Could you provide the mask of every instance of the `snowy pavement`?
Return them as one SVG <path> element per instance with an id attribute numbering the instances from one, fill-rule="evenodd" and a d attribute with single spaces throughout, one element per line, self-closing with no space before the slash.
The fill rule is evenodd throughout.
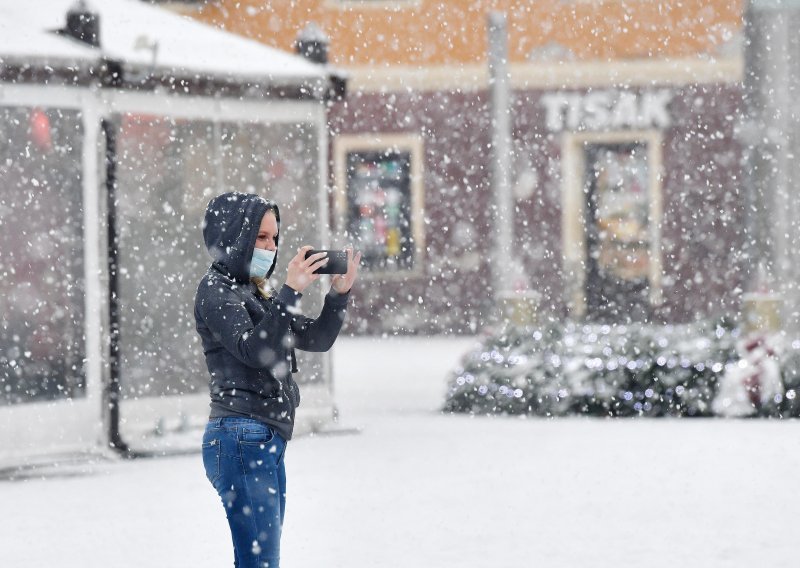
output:
<path id="1" fill-rule="evenodd" d="M 793 526 L 800 502 L 795 484 L 800 470 L 800 421 L 673 419 L 630 420 L 494 418 L 440 415 L 436 410 L 443 400 L 445 375 L 472 339 L 402 339 L 342 339 L 335 348 L 334 365 L 343 428 L 360 428 L 360 432 L 297 438 L 287 450 L 288 496 L 282 565 L 287 568 L 457 567 L 461 568 L 576 567 L 777 567 L 798 565 Z M 0 566 L 77 568 L 216 567 L 233 565 L 223 508 L 204 476 L 199 454 L 189 456 L 95 464 L 80 475 L 0 483 Z"/>

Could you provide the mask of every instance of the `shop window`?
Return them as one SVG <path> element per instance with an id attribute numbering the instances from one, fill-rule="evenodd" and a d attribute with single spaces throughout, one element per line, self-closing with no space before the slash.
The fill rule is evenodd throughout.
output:
<path id="1" fill-rule="evenodd" d="M 81 113 L 74 110 L 19 107 L 0 107 L 0 214 L 0 373 L 0 405 L 40 401 L 71 399 L 85 396 L 84 291 L 84 266 L 81 154 L 83 134 Z"/>
<path id="2" fill-rule="evenodd" d="M 653 305 L 659 302 L 661 266 L 658 225 L 661 213 L 660 200 L 660 145 L 656 135 L 598 135 L 570 135 L 571 142 L 565 149 L 565 167 L 571 170 L 565 177 L 566 186 L 564 208 L 565 243 L 568 272 L 575 273 L 578 289 L 573 290 L 572 307 L 587 318 L 602 321 L 644 321 L 650 317 Z"/>
<path id="3" fill-rule="evenodd" d="M 586 166 L 585 170 L 587 237 L 587 311 L 591 314 L 616 318 L 619 311 L 638 315 L 637 319 L 644 319 L 647 313 L 650 264 L 650 244 L 648 174 L 647 145 L 640 143 L 616 144 L 586 144 L 585 150 Z"/>
<path id="4" fill-rule="evenodd" d="M 409 138 L 403 143 L 380 147 L 381 141 L 339 139 L 337 156 L 340 173 L 338 177 L 339 195 L 337 211 L 339 219 L 339 231 L 362 252 L 362 260 L 366 270 L 375 273 L 403 273 L 417 269 L 420 264 L 422 207 L 418 175 L 414 172 L 419 166 L 419 142 Z"/>

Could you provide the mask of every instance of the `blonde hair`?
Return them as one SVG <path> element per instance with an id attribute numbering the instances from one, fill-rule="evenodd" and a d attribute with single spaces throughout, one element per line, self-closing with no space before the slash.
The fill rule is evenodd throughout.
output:
<path id="1" fill-rule="evenodd" d="M 272 287 L 271 287 L 267 278 L 257 277 L 251 277 L 251 282 L 255 283 L 259 292 L 264 298 L 268 299 L 274 295 L 274 291 Z"/>

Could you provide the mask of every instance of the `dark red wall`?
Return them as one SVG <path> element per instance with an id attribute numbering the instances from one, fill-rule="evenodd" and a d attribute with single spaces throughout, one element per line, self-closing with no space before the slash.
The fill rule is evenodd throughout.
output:
<path id="1" fill-rule="evenodd" d="M 496 232 L 492 226 L 490 180 L 490 123 L 487 92 L 426 92 L 422 93 L 351 94 L 345 102 L 332 105 L 329 115 L 332 137 L 342 134 L 409 133 L 422 137 L 424 146 L 423 187 L 426 219 L 425 230 L 427 249 L 424 274 L 399 280 L 363 277 L 357 286 L 347 328 L 352 333 L 471 333 L 485 327 L 494 315 L 488 260 Z M 743 204 L 740 151 L 734 139 L 734 127 L 742 99 L 739 85 L 716 85 L 675 87 L 669 108 L 672 124 L 663 131 L 663 195 L 662 244 L 664 304 L 654 311 L 658 321 L 681 322 L 700 316 L 734 314 L 742 286 Z M 546 91 L 515 91 L 513 98 L 513 161 L 519 169 L 529 160 L 539 180 L 532 195 L 515 201 L 515 248 L 533 289 L 542 294 L 541 315 L 561 318 L 566 315 L 562 269 L 561 221 L 561 136 L 545 130 L 545 111 L 539 100 Z M 458 259 L 474 251 L 482 259 L 477 266 L 463 266 Z M 466 224 L 473 230 L 468 241 L 458 239 Z"/>

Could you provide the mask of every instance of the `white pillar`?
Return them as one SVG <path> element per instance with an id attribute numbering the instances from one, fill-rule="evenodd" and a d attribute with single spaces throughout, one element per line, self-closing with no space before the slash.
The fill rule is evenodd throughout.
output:
<path id="1" fill-rule="evenodd" d="M 747 205 L 753 209 L 745 213 L 751 217 L 746 227 L 751 244 L 746 248 L 753 254 L 749 259 L 751 280 L 747 286 L 753 291 L 760 286 L 756 268 L 761 262 L 768 268 L 776 284 L 773 292 L 779 292 L 785 305 L 782 315 L 784 329 L 794 334 L 800 332 L 800 255 L 798 251 L 800 227 L 797 184 L 800 179 L 800 165 L 795 157 L 800 149 L 797 133 L 800 122 L 794 109 L 798 87 L 797 74 L 800 69 L 800 50 L 791 29 L 800 16 L 800 0 L 751 0 L 746 14 L 745 93 L 746 118 L 742 141 L 746 144 Z"/>
<path id="2" fill-rule="evenodd" d="M 492 168 L 491 185 L 494 198 L 492 219 L 493 223 L 492 232 L 495 238 L 491 262 L 492 270 L 492 292 L 496 300 L 503 294 L 513 291 L 514 281 L 512 250 L 514 225 L 513 202 L 511 187 L 511 132 L 507 32 L 506 17 L 504 13 L 491 12 L 488 17 L 488 59 L 491 102 L 491 160 Z"/>
<path id="3" fill-rule="evenodd" d="M 102 228 L 102 212 L 100 190 L 100 134 L 102 111 L 97 89 L 95 86 L 81 93 L 81 107 L 83 128 L 82 169 L 82 186 L 85 297 L 84 318 L 86 363 L 85 368 L 86 392 L 87 404 L 92 413 L 96 413 L 92 420 L 96 437 L 101 447 L 105 447 L 107 442 L 105 438 L 107 429 L 103 425 L 103 418 L 106 414 L 102 409 L 104 350 L 103 335 L 103 312 L 105 295 L 103 277 L 104 271 L 102 263 L 106 256 L 105 247 L 101 242 Z"/>

